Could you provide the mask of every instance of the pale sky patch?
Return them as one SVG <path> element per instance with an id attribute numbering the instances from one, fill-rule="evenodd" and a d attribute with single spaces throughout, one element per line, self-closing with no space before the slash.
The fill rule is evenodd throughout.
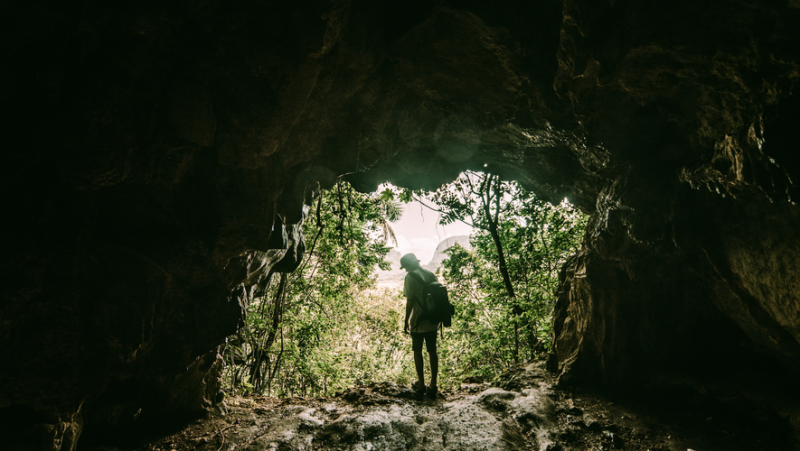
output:
<path id="1" fill-rule="evenodd" d="M 439 213 L 424 207 L 419 202 L 413 202 L 403 205 L 403 214 L 399 221 L 391 224 L 399 244 L 394 248 L 402 254 L 414 253 L 423 264 L 427 264 L 431 259 L 439 242 L 451 236 L 471 234 L 472 228 L 460 222 L 444 226 L 438 224 Z M 435 204 L 427 203 L 432 206 Z"/>

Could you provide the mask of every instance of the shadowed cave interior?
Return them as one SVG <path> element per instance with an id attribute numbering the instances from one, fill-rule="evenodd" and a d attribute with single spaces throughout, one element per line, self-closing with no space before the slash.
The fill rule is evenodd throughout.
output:
<path id="1" fill-rule="evenodd" d="M 661 390 L 701 386 L 768 410 L 800 439 L 800 400 L 795 383 L 800 375 L 800 212 L 796 204 L 800 164 L 795 132 L 800 121 L 800 5 L 795 1 L 432 1 L 388 2 L 353 0 L 279 2 L 250 0 L 189 2 L 171 1 L 117 3 L 33 1 L 6 5 L 5 69 L 2 73 L 6 144 L 1 159 L 6 231 L 2 255 L 3 291 L 0 309 L 0 416 L 10 449 L 74 450 L 81 440 L 128 430 L 135 424 L 198 417 L 221 401 L 219 346 L 242 322 L 243 309 L 262 288 L 269 274 L 294 270 L 306 246 L 299 225 L 313 190 L 343 176 L 361 191 L 372 191 L 384 180 L 409 188 L 435 188 L 466 170 L 487 166 L 555 203 L 566 197 L 591 217 L 582 250 L 563 267 L 554 321 L 556 373 L 561 384 L 608 390 Z"/>

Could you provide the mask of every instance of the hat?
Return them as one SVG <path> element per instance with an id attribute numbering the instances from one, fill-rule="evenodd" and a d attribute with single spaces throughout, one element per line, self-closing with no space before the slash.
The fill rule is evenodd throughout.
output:
<path id="1" fill-rule="evenodd" d="M 420 261 L 417 258 L 414 253 L 409 253 L 400 258 L 401 267 L 399 268 L 403 269 L 407 269 L 419 266 Z"/>

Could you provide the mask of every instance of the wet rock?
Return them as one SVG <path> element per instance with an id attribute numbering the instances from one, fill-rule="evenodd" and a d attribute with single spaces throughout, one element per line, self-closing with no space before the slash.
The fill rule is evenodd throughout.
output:
<path id="1" fill-rule="evenodd" d="M 601 432 L 604 428 L 604 424 L 594 419 L 587 419 L 584 424 L 587 429 L 591 431 L 597 432 Z"/>
<path id="2" fill-rule="evenodd" d="M 475 393 L 483 389 L 483 388 L 482 384 L 474 383 L 462 383 L 459 388 L 463 391 L 467 391 L 471 393 Z"/>
<path id="3" fill-rule="evenodd" d="M 307 409 L 302 412 L 298 414 L 298 418 L 304 423 L 301 424 L 312 428 L 322 426 L 325 422 L 324 420 L 314 417 L 313 415 L 316 411 L 316 409 Z"/>
<path id="4" fill-rule="evenodd" d="M 248 449 L 261 450 L 288 448 L 292 449 L 357 450 L 495 450 L 544 449 L 547 443 L 552 444 L 545 436 L 545 431 L 552 426 L 555 409 L 547 396 L 536 390 L 530 390 L 526 396 L 500 389 L 490 389 L 480 394 L 437 405 L 416 402 L 376 406 L 324 403 L 318 408 L 311 408 L 300 405 L 287 405 L 277 408 L 267 421 L 261 416 L 253 416 L 253 421 L 243 421 L 235 425 L 230 439 L 238 443 L 248 443 Z M 503 413 L 485 407 L 498 400 L 505 402 Z M 216 432 L 202 437 L 210 443 L 221 443 Z M 366 387 L 365 392 L 377 390 L 376 386 Z M 547 442 L 539 448 L 540 439 Z M 352 393 L 358 393 L 361 389 L 353 389 Z"/>
<path id="5" fill-rule="evenodd" d="M 372 391 L 380 394 L 383 396 L 402 399 L 411 399 L 415 398 L 415 394 L 412 388 L 395 384 L 391 382 L 380 384 L 373 386 Z"/>
<path id="6" fill-rule="evenodd" d="M 604 440 L 608 442 L 611 445 L 612 449 L 622 449 L 624 441 L 622 439 L 619 435 L 614 433 L 609 430 L 603 431 L 603 436 Z"/>
<path id="7" fill-rule="evenodd" d="M 342 416 L 331 424 L 325 437 L 325 442 L 330 446 L 340 446 L 344 449 L 384 449 L 388 450 L 423 449 L 439 450 L 452 449 L 478 450 L 483 449 L 508 449 L 508 445 L 502 441 L 503 433 L 502 423 L 490 414 L 470 403 L 458 403 L 445 406 L 445 411 L 439 415 L 421 416 L 414 413 L 412 409 L 392 405 L 386 410 L 369 410 L 363 414 Z M 351 448 L 346 446 L 347 442 L 359 442 Z"/>
<path id="8" fill-rule="evenodd" d="M 510 402 L 516 398 L 518 394 L 504 390 L 500 388 L 491 388 L 478 395 L 478 402 L 490 409 L 500 411 L 506 411 L 509 406 Z"/>

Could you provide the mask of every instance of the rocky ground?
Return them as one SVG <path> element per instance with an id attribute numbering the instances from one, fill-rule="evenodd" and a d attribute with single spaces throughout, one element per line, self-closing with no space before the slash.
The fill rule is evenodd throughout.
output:
<path id="1" fill-rule="evenodd" d="M 545 451 L 594 450 L 706 451 L 755 450 L 798 450 L 786 423 L 746 409 L 739 410 L 721 406 L 695 393 L 675 393 L 666 397 L 606 397 L 598 394 L 557 387 L 541 361 L 506 372 L 490 383 L 467 381 L 456 390 L 440 393 L 438 400 L 416 400 L 410 388 L 389 383 L 354 388 L 330 398 L 229 398 L 224 410 L 186 426 L 132 443 L 93 448 L 92 451 L 150 451 L 193 450 L 204 451 L 339 450 L 346 451 L 393 450 L 537 450 Z"/>

